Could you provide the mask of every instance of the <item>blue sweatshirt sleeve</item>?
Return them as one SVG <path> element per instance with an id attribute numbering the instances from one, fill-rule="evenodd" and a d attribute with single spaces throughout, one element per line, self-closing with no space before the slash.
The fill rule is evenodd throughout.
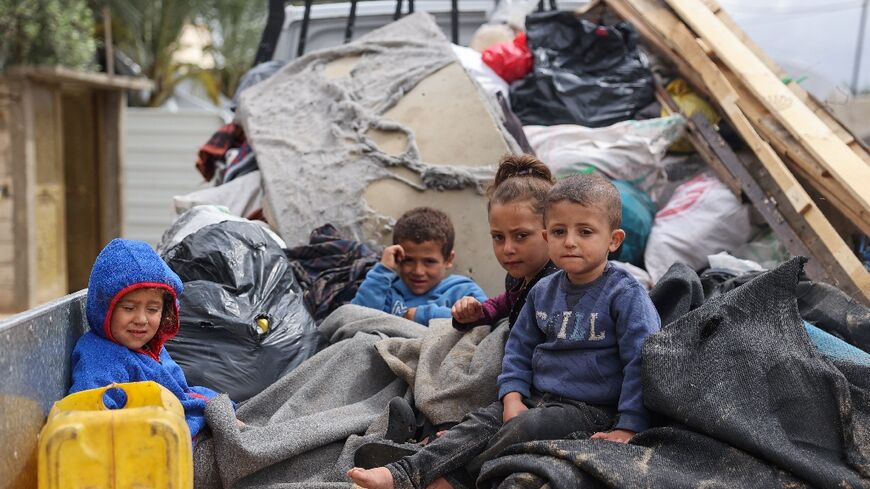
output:
<path id="1" fill-rule="evenodd" d="M 387 312 L 391 312 L 391 300 L 392 296 L 391 291 L 393 281 L 397 277 L 396 273 L 381 263 L 377 263 L 366 275 L 364 280 L 359 287 L 356 294 L 351 303 Z"/>
<path id="2" fill-rule="evenodd" d="M 532 356 L 537 345 L 545 341 L 547 335 L 537 326 L 534 292 L 534 287 L 528 297 L 510 333 L 505 348 L 502 371 L 497 381 L 499 388 L 499 400 L 511 392 L 518 392 L 524 397 L 529 398 L 533 378 L 532 361 Z"/>
<path id="3" fill-rule="evenodd" d="M 478 301 L 483 302 L 487 300 L 485 293 L 475 282 L 469 280 L 458 284 L 445 291 L 441 297 L 451 306 L 444 306 L 437 304 L 427 304 L 416 307 L 414 320 L 424 326 L 428 326 L 430 320 L 434 318 L 451 318 L 452 314 L 451 309 L 453 304 L 463 297 L 470 296 L 475 297 Z"/>
<path id="4" fill-rule="evenodd" d="M 95 346 L 92 338 L 83 336 L 78 341 L 72 355 L 72 382 L 68 393 L 70 394 L 85 390 L 103 387 L 113 383 L 122 383 L 134 381 L 125 363 L 117 359 L 112 351 L 101 351 Z M 93 335 L 93 333 L 86 333 L 86 335 Z"/>
<path id="5" fill-rule="evenodd" d="M 633 283 L 614 300 L 614 316 L 620 357 L 623 365 L 623 382 L 618 403 L 619 420 L 614 428 L 640 432 L 650 427 L 649 414 L 643 403 L 641 370 L 642 364 L 641 350 L 645 339 L 651 334 L 660 330 L 660 317 L 647 293 L 640 284 Z"/>

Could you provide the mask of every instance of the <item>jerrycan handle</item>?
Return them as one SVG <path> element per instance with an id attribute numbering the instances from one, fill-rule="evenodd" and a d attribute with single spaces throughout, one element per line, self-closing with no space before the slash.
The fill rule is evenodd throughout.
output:
<path id="1" fill-rule="evenodd" d="M 163 407 L 173 407 L 178 401 L 173 394 L 152 380 L 143 382 L 121 383 L 115 383 L 102 387 L 83 391 L 72 394 L 55 403 L 53 410 L 76 411 L 97 411 L 117 409 L 127 409 L 150 406 Z"/>

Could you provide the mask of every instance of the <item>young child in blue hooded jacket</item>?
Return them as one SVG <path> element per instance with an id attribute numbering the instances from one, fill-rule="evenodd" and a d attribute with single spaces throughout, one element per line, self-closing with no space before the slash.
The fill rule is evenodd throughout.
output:
<path id="1" fill-rule="evenodd" d="M 70 393 L 101 387 L 114 383 L 154 381 L 171 391 L 181 401 L 192 437 L 196 436 L 205 424 L 204 409 L 207 402 L 218 394 L 205 387 L 188 386 L 182 369 L 170 357 L 163 344 L 179 331 L 178 298 L 183 288 L 180 279 L 146 242 L 114 238 L 99 254 L 93 266 L 89 281 L 86 311 L 90 330 L 77 341 L 72 357 L 72 383 Z"/>

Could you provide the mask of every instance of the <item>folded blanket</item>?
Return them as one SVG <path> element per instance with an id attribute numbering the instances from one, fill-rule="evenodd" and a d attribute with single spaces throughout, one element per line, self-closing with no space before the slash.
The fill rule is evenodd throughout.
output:
<path id="1" fill-rule="evenodd" d="M 205 433 L 194 449 L 195 483 L 196 488 L 331 488 L 352 486 L 344 473 L 352 467 L 353 451 L 364 442 L 381 438 L 386 429 L 387 404 L 397 396 L 416 401 L 417 408 L 435 424 L 459 421 L 464 414 L 494 401 L 497 393 L 495 380 L 500 368 L 507 328 L 504 324 L 490 334 L 490 326 L 481 326 L 464 335 L 454 330 L 449 320 L 434 323 L 428 328 L 384 312 L 346 304 L 325 319 L 319 330 L 333 343 L 261 393 L 241 405 L 235 414 L 225 395 L 206 405 L 206 418 L 212 433 Z M 235 415 L 247 425 L 241 428 L 236 423 Z"/>

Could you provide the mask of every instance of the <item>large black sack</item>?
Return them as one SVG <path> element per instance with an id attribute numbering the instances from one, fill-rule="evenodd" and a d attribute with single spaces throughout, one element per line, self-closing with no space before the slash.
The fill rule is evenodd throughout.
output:
<path id="1" fill-rule="evenodd" d="M 524 125 L 537 125 L 576 124 L 588 127 L 602 127 L 633 118 L 636 113 L 654 100 L 654 82 L 652 73 L 638 49 L 638 36 L 632 24 L 622 22 L 608 26 L 600 26 L 577 17 L 571 12 L 551 11 L 529 15 L 526 20 L 528 44 L 534 55 L 534 66 L 531 73 L 511 86 L 510 93 L 511 107 Z"/>
<path id="2" fill-rule="evenodd" d="M 833 487 L 870 488 L 870 367 L 823 357 L 810 342 L 802 323 L 795 296 L 803 259 L 798 257 L 728 293 L 708 299 L 702 306 L 665 325 L 661 331 L 649 337 L 643 347 L 644 400 L 647 407 L 670 418 L 670 426 L 654 428 L 638 435 L 627 445 L 589 439 L 540 442 L 513 446 L 483 468 L 478 487 L 506 487 L 523 478 L 524 487 L 539 487 L 546 482 L 553 489 L 576 487 L 688 487 L 773 488 Z M 671 282 L 685 280 L 693 284 L 670 288 L 695 295 L 699 283 L 675 267 L 668 272 L 679 272 Z M 675 302 L 694 303 L 674 297 Z"/>
<path id="3" fill-rule="evenodd" d="M 182 368 L 189 384 L 206 386 L 220 392 L 226 392 L 235 401 L 243 401 L 258 393 L 317 352 L 320 340 L 315 323 L 303 304 L 302 293 L 284 252 L 262 228 L 254 223 L 228 221 L 207 226 L 188 236 L 164 254 L 164 258 L 184 283 L 184 292 L 180 298 L 180 332 L 165 345 L 172 357 Z M 268 320 L 268 329 L 264 334 L 258 329 L 257 320 L 262 318 Z"/>

